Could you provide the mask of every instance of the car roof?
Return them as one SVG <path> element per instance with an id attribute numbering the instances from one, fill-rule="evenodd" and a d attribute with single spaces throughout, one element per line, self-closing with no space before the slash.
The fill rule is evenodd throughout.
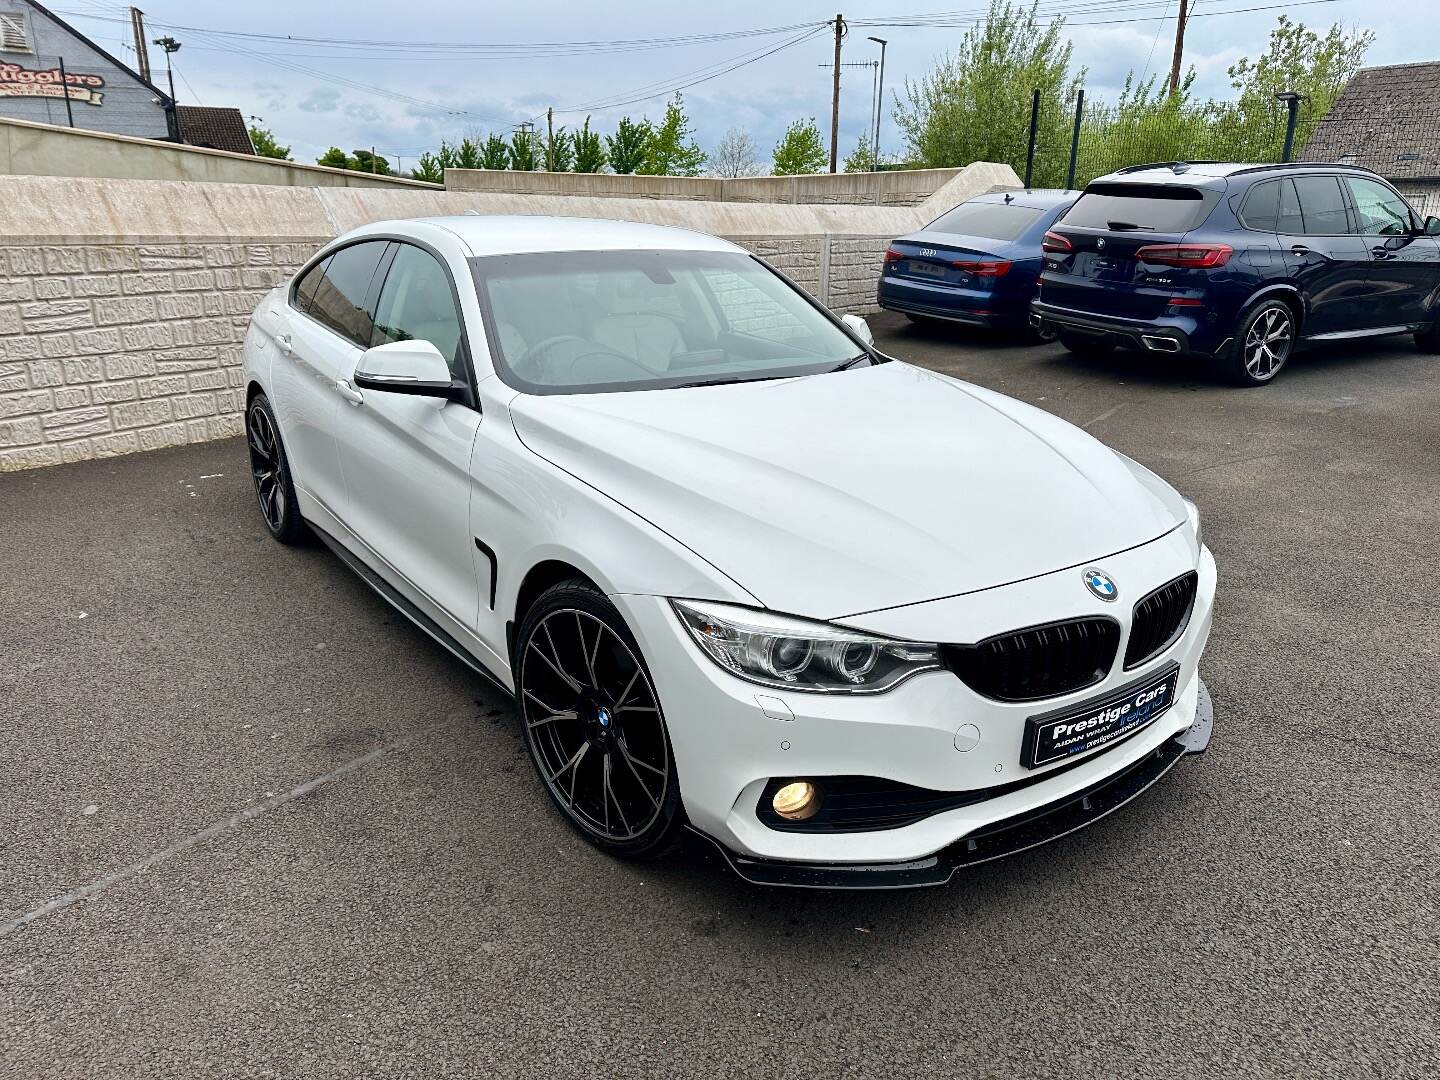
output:
<path id="1" fill-rule="evenodd" d="M 741 252 L 740 247 L 712 235 L 676 227 L 607 219 L 533 215 L 488 215 L 468 213 L 463 215 L 379 221 L 347 233 L 347 240 L 375 234 L 412 234 L 423 240 L 429 230 L 442 230 L 460 239 L 474 256 L 546 252 L 620 250 L 691 250 Z"/>
<path id="2" fill-rule="evenodd" d="M 1045 210 L 1072 203 L 1079 197 L 1081 191 L 1061 189 L 1032 189 L 996 191 L 977 196 L 966 201 L 972 203 L 1004 203 L 1036 209 Z"/>
<path id="3" fill-rule="evenodd" d="M 1322 162 L 1255 163 L 1208 161 L 1172 161 L 1141 164 L 1123 168 L 1096 178 L 1092 182 L 1142 182 L 1150 184 L 1204 185 L 1206 181 L 1221 182 L 1238 174 L 1266 174 L 1283 173 L 1298 170 L 1321 171 L 1341 171 L 1374 175 L 1371 171 L 1360 166 Z"/>

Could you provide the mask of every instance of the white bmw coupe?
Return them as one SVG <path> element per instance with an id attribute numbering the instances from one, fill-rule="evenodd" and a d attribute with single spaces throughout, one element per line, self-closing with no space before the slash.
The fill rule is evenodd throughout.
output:
<path id="1" fill-rule="evenodd" d="M 836 888 L 936 885 L 962 868 L 1047 841 L 1098 819 L 1148 787 L 1184 755 L 1205 749 L 1213 721 L 1197 667 L 1209 632 L 1216 577 L 1195 507 L 1149 471 L 1044 411 L 879 354 L 862 319 L 838 319 L 762 261 L 724 240 L 679 229 L 608 221 L 469 216 L 376 223 L 339 237 L 260 303 L 246 335 L 247 435 L 258 504 L 270 534 L 288 544 L 314 533 L 388 601 L 463 662 L 513 696 L 529 753 L 549 797 L 582 837 L 615 856 L 649 858 L 670 849 L 685 827 L 714 842 L 737 873 L 754 882 Z"/>

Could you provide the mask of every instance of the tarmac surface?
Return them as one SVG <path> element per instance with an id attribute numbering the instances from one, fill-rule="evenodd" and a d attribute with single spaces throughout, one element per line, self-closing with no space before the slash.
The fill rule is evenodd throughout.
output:
<path id="1" fill-rule="evenodd" d="M 880 317 L 872 321 L 888 352 L 1025 399 L 1072 421 L 1155 470 L 1199 503 L 1222 578 L 1205 672 L 1218 720 L 1208 755 L 1184 761 L 1145 796 L 1090 829 L 923 892 L 821 895 L 747 887 L 698 845 L 658 865 L 613 863 L 578 840 L 549 807 L 506 704 L 389 608 L 324 549 L 286 550 L 262 531 L 240 440 L 0 476 L 0 1077 L 298 1077 L 407 1076 L 1435 1077 L 1440 1045 L 1440 360 L 1399 341 L 1303 355 L 1269 388 L 1237 391 L 1184 362 L 1122 355 L 1103 361 Z"/>

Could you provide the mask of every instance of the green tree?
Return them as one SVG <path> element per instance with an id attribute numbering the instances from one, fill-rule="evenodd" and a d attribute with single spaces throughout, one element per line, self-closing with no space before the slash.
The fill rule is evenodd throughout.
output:
<path id="1" fill-rule="evenodd" d="M 482 168 L 481 153 L 480 148 L 473 139 L 465 136 L 461 141 L 455 153 L 457 165 L 453 167 L 467 169 L 477 169 Z"/>
<path id="2" fill-rule="evenodd" d="M 292 160 L 289 146 L 280 146 L 271 132 L 267 129 L 253 124 L 249 129 L 249 133 L 255 152 L 258 156 L 283 160 Z"/>
<path id="3" fill-rule="evenodd" d="M 853 172 L 865 172 L 876 171 L 881 163 L 877 156 L 870 136 L 866 134 L 861 136 L 855 148 L 843 161 L 843 171 L 848 173 Z"/>
<path id="4" fill-rule="evenodd" d="M 320 157 L 315 160 L 318 165 L 341 169 L 355 169 L 357 165 L 356 160 L 337 147 L 332 146 Z"/>
<path id="5" fill-rule="evenodd" d="M 773 168 L 774 175 L 791 175 L 815 173 L 825 170 L 829 160 L 816 121 L 811 118 L 793 122 L 774 149 Z"/>
<path id="6" fill-rule="evenodd" d="M 1238 97 L 1231 107 L 1219 109 L 1215 125 L 1218 134 L 1234 147 L 1231 155 L 1241 160 L 1261 160 L 1277 156 L 1283 144 L 1284 108 L 1274 98 L 1278 92 L 1296 92 L 1302 96 L 1295 145 L 1298 151 L 1332 106 L 1347 82 L 1361 67 L 1374 37 L 1373 31 L 1346 31 L 1341 24 L 1333 24 L 1323 36 L 1281 14 L 1270 34 L 1266 51 L 1255 62 L 1243 57 L 1227 70 Z"/>
<path id="7" fill-rule="evenodd" d="M 1037 141 L 1036 182 L 1062 176 L 1068 157 L 1070 118 L 1066 115 L 1084 74 L 1070 74 L 1071 45 L 1060 37 L 1064 19 L 1056 18 L 1042 25 L 1038 13 L 1038 0 L 1027 8 L 1010 0 L 992 0 L 986 18 L 966 32 L 954 54 L 944 56 L 932 72 L 917 81 L 906 80 L 904 94 L 895 111 L 895 120 L 906 140 L 909 159 L 921 167 L 957 167 L 979 160 L 1009 163 L 1019 171 L 1024 169 L 1033 90 L 1042 92 L 1041 125 Z"/>
<path id="8" fill-rule="evenodd" d="M 353 170 L 381 175 L 392 175 L 392 170 L 385 155 L 376 154 L 367 149 L 359 149 L 352 151 L 352 164 L 347 166 Z"/>
<path id="9" fill-rule="evenodd" d="M 647 149 L 653 135 L 653 128 L 648 120 L 635 121 L 627 116 L 619 120 L 615 134 L 605 139 L 609 164 L 616 174 L 628 174 L 637 172 L 644 163 Z"/>
<path id="10" fill-rule="evenodd" d="M 429 152 L 420 154 L 417 165 L 411 172 L 412 179 L 435 183 L 443 183 L 444 179 L 443 168 L 435 155 Z"/>
<path id="11" fill-rule="evenodd" d="M 693 140 L 692 124 L 684 111 L 682 95 L 678 91 L 667 106 L 665 117 L 655 129 L 646 147 L 643 164 L 636 171 L 644 175 L 699 176 L 703 170 L 706 159 L 705 154 Z"/>
<path id="12" fill-rule="evenodd" d="M 574 171 L 578 173 L 598 173 L 605 166 L 606 158 L 600 135 L 590 130 L 590 119 L 588 115 L 581 127 L 572 133 L 572 147 L 574 159 Z"/>
<path id="13" fill-rule="evenodd" d="M 506 141 L 499 134 L 490 134 L 482 145 L 480 168 L 499 170 L 507 169 L 509 165 L 509 153 Z"/>
<path id="14" fill-rule="evenodd" d="M 543 142 L 543 160 L 546 172 L 569 172 L 573 164 L 573 145 L 565 127 L 561 126 L 548 127 Z"/>
<path id="15" fill-rule="evenodd" d="M 512 133 L 508 148 L 510 168 L 516 171 L 534 171 L 536 167 L 536 153 L 535 138 L 532 132 L 525 129 L 519 129 Z"/>

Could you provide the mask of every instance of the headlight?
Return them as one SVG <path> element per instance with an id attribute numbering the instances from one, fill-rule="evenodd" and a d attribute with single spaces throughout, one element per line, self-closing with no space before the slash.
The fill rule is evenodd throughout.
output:
<path id="1" fill-rule="evenodd" d="M 877 637 L 834 626 L 721 603 L 671 600 L 675 612 L 704 653 L 730 673 L 768 687 L 815 692 L 877 692 L 889 689 L 910 676 L 940 668 L 939 646 Z"/>
<path id="2" fill-rule="evenodd" d="M 1202 532 L 1200 515 L 1197 504 L 1188 498 L 1184 499 L 1188 520 L 1195 537 L 1197 549 L 1202 546 Z"/>

